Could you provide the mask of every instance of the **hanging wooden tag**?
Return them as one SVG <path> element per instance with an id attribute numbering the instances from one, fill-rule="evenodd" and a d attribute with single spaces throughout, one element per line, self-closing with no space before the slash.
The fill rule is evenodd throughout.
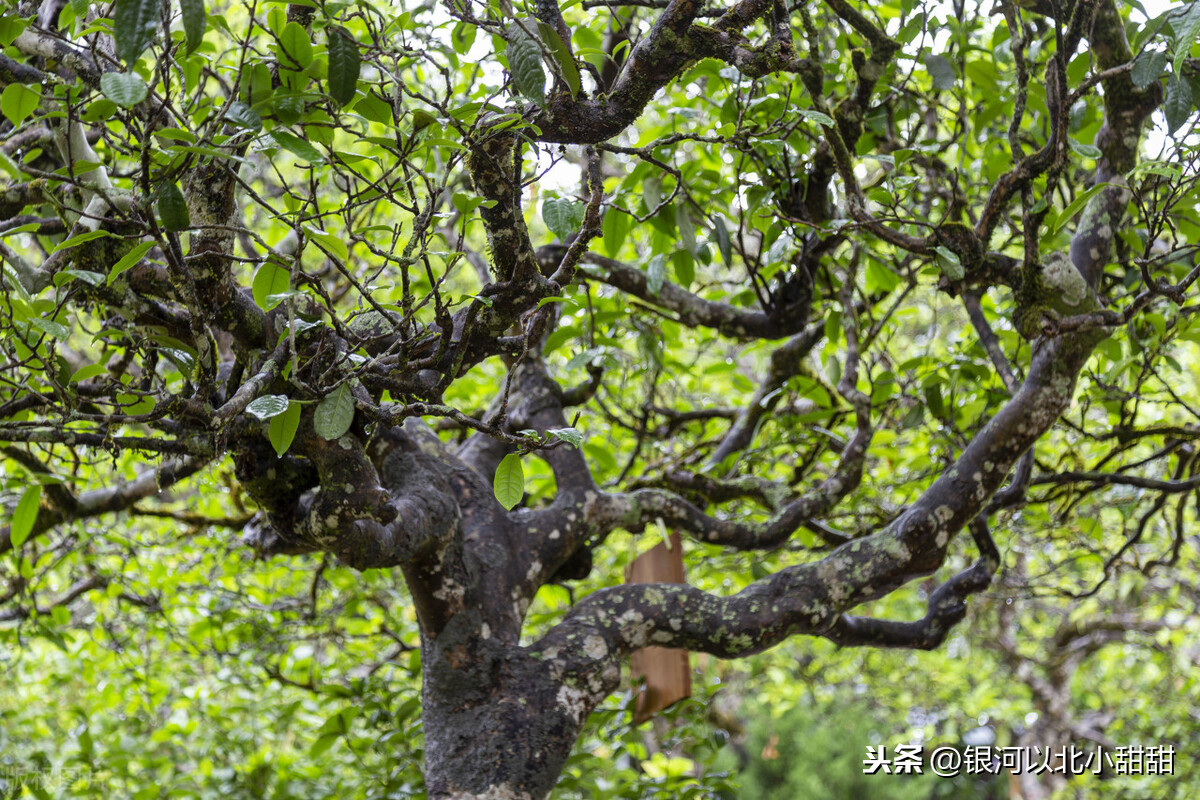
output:
<path id="1" fill-rule="evenodd" d="M 690 696 L 691 682 L 688 650 L 657 647 L 647 647 L 634 652 L 631 657 L 632 676 L 635 683 L 644 678 L 641 690 L 636 700 L 633 721 L 636 726 L 677 701 Z M 670 534 L 670 549 L 664 542 L 639 555 L 627 569 L 626 583 L 686 583 L 683 566 L 681 538 L 677 532 Z"/>

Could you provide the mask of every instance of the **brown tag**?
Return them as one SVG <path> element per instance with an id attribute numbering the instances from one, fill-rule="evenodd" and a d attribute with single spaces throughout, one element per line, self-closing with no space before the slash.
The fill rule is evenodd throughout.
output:
<path id="1" fill-rule="evenodd" d="M 636 701 L 633 722 L 637 725 L 679 700 L 690 696 L 691 682 L 688 650 L 657 647 L 647 647 L 634 652 L 631 657 L 632 678 L 636 682 L 645 679 Z M 627 570 L 626 583 L 685 583 L 680 535 L 674 532 L 670 536 L 670 550 L 663 542 L 638 556 Z"/>

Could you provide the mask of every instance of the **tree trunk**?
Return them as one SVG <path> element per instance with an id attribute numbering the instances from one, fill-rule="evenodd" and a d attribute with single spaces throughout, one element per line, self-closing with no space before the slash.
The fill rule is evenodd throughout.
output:
<path id="1" fill-rule="evenodd" d="M 426 778 L 430 800 L 541 800 L 549 795 L 577 738 L 589 707 L 580 693 L 553 680 L 546 665 L 515 648 L 496 643 L 468 652 L 465 647 L 447 646 L 445 635 L 434 643 L 426 643 L 423 692 L 423 716 L 426 751 Z"/>

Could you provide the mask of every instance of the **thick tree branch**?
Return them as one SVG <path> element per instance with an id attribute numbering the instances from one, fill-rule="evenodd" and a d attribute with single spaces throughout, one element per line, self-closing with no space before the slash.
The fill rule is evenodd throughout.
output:
<path id="1" fill-rule="evenodd" d="M 1000 554 L 981 515 L 971 523 L 970 529 L 981 556 L 972 566 L 949 579 L 932 592 L 927 603 L 928 613 L 920 621 L 908 622 L 842 615 L 834 626 L 825 636 L 838 644 L 858 646 L 895 647 L 931 650 L 941 645 L 950 631 L 967 614 L 966 598 L 987 588 L 1000 564 Z"/>
<path id="2" fill-rule="evenodd" d="M 938 569 L 955 534 L 984 508 L 1018 458 L 1057 420 L 1072 400 L 1076 376 L 1104 333 L 1091 332 L 1039 340 L 1023 387 L 980 432 L 955 462 L 920 498 L 883 530 L 845 544 L 818 561 L 789 567 L 731 597 L 716 597 L 692 588 L 652 584 L 600 590 L 575 607 L 562 622 L 535 645 L 562 675 L 594 679 L 616 658 L 651 643 L 686 648 L 729 657 L 757 652 L 797 633 L 828 635 L 848 609 L 886 594 L 911 579 Z M 616 503 L 617 509 L 629 515 L 623 524 L 661 516 L 675 527 L 704 535 L 711 520 L 676 499 L 660 494 Z M 953 602 L 934 609 L 934 620 L 958 608 Z M 975 585 L 976 577 L 967 577 L 946 592 L 956 594 L 955 586 Z M 718 535 L 731 522 L 715 526 Z M 667 518 L 669 511 L 676 511 L 679 518 Z"/>
<path id="3" fill-rule="evenodd" d="M 769 44 L 760 49 L 751 48 L 739 32 L 771 10 L 771 0 L 743 0 L 718 19 L 711 28 L 693 27 L 692 23 L 702 11 L 702 4 L 696 0 L 671 0 L 649 32 L 633 50 L 612 90 L 596 99 L 574 100 L 566 93 L 557 93 L 532 121 L 541 132 L 536 138 L 540 141 L 561 143 L 596 144 L 617 135 L 637 119 L 657 92 L 671 81 L 691 62 L 704 57 L 720 58 L 752 74 L 765 74 L 772 71 L 801 69 L 800 63 L 790 52 L 790 35 L 784 49 L 778 32 Z"/>
<path id="4" fill-rule="evenodd" d="M 732 426 L 708 460 L 713 466 L 722 463 L 728 456 L 749 446 L 764 417 L 774 410 L 782 394 L 781 390 L 786 381 L 798 374 L 801 364 L 824 334 L 824 320 L 809 326 L 805 331 L 795 335 L 772 352 L 767 372 L 750 401 L 739 414 Z"/>
<path id="5" fill-rule="evenodd" d="M 198 472 L 208 463 L 206 459 L 187 458 L 165 463 L 142 473 L 135 479 L 110 488 L 93 490 L 82 494 L 74 501 L 40 509 L 29 538 L 32 539 L 63 523 L 128 509 L 137 502 L 160 493 L 174 484 Z M 10 526 L 0 527 L 0 555 L 11 550 Z"/>
<path id="6" fill-rule="evenodd" d="M 798 306 L 762 311 L 738 308 L 728 304 L 704 299 L 683 289 L 672 282 L 664 281 L 657 294 L 650 291 L 647 273 L 621 262 L 589 252 L 583 259 L 584 263 L 598 267 L 603 271 L 587 271 L 587 277 L 599 280 L 653 305 L 674 312 L 676 321 L 691 327 L 709 327 L 728 337 L 743 340 L 750 338 L 777 339 L 793 335 L 804 330 L 808 320 L 807 300 Z"/>

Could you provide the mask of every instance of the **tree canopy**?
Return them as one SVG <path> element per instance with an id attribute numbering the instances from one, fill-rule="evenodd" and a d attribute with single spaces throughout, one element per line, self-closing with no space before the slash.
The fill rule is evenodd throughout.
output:
<path id="1" fill-rule="evenodd" d="M 769 734 L 720 721 L 713 679 L 754 707 L 801 705 L 786 730 L 810 730 L 813 707 L 908 716 L 890 735 L 950 738 L 983 726 L 1022 746 L 1184 744 L 1195 726 L 1196 522 L 1200 504 L 1197 257 L 1200 2 L 1158 9 L 1112 0 L 812 2 L 663 0 L 175 3 L 0 0 L 0 292 L 0 441 L 7 520 L 0 530 L 0 635 L 12 673 L 44 676 L 0 705 L 47 754 L 69 752 L 102 795 L 193 796 L 532 798 L 567 796 L 729 795 L 728 748 Z M 648 753 L 626 720 L 621 665 L 650 644 L 701 653 L 699 700 L 677 708 L 680 756 Z M 683 533 L 689 584 L 623 584 L 624 567 L 673 532 Z M 1021 775 L 1026 799 L 1062 791 L 1066 777 Z M 71 689 L 59 709 L 30 710 L 52 682 Z M 1129 792 L 1152 779 L 1118 775 L 1087 791 Z M 722 664 L 780 646 L 741 672 Z M 877 690 L 905 672 L 921 689 Z M 870 700 L 835 689 L 859 681 Z"/>

